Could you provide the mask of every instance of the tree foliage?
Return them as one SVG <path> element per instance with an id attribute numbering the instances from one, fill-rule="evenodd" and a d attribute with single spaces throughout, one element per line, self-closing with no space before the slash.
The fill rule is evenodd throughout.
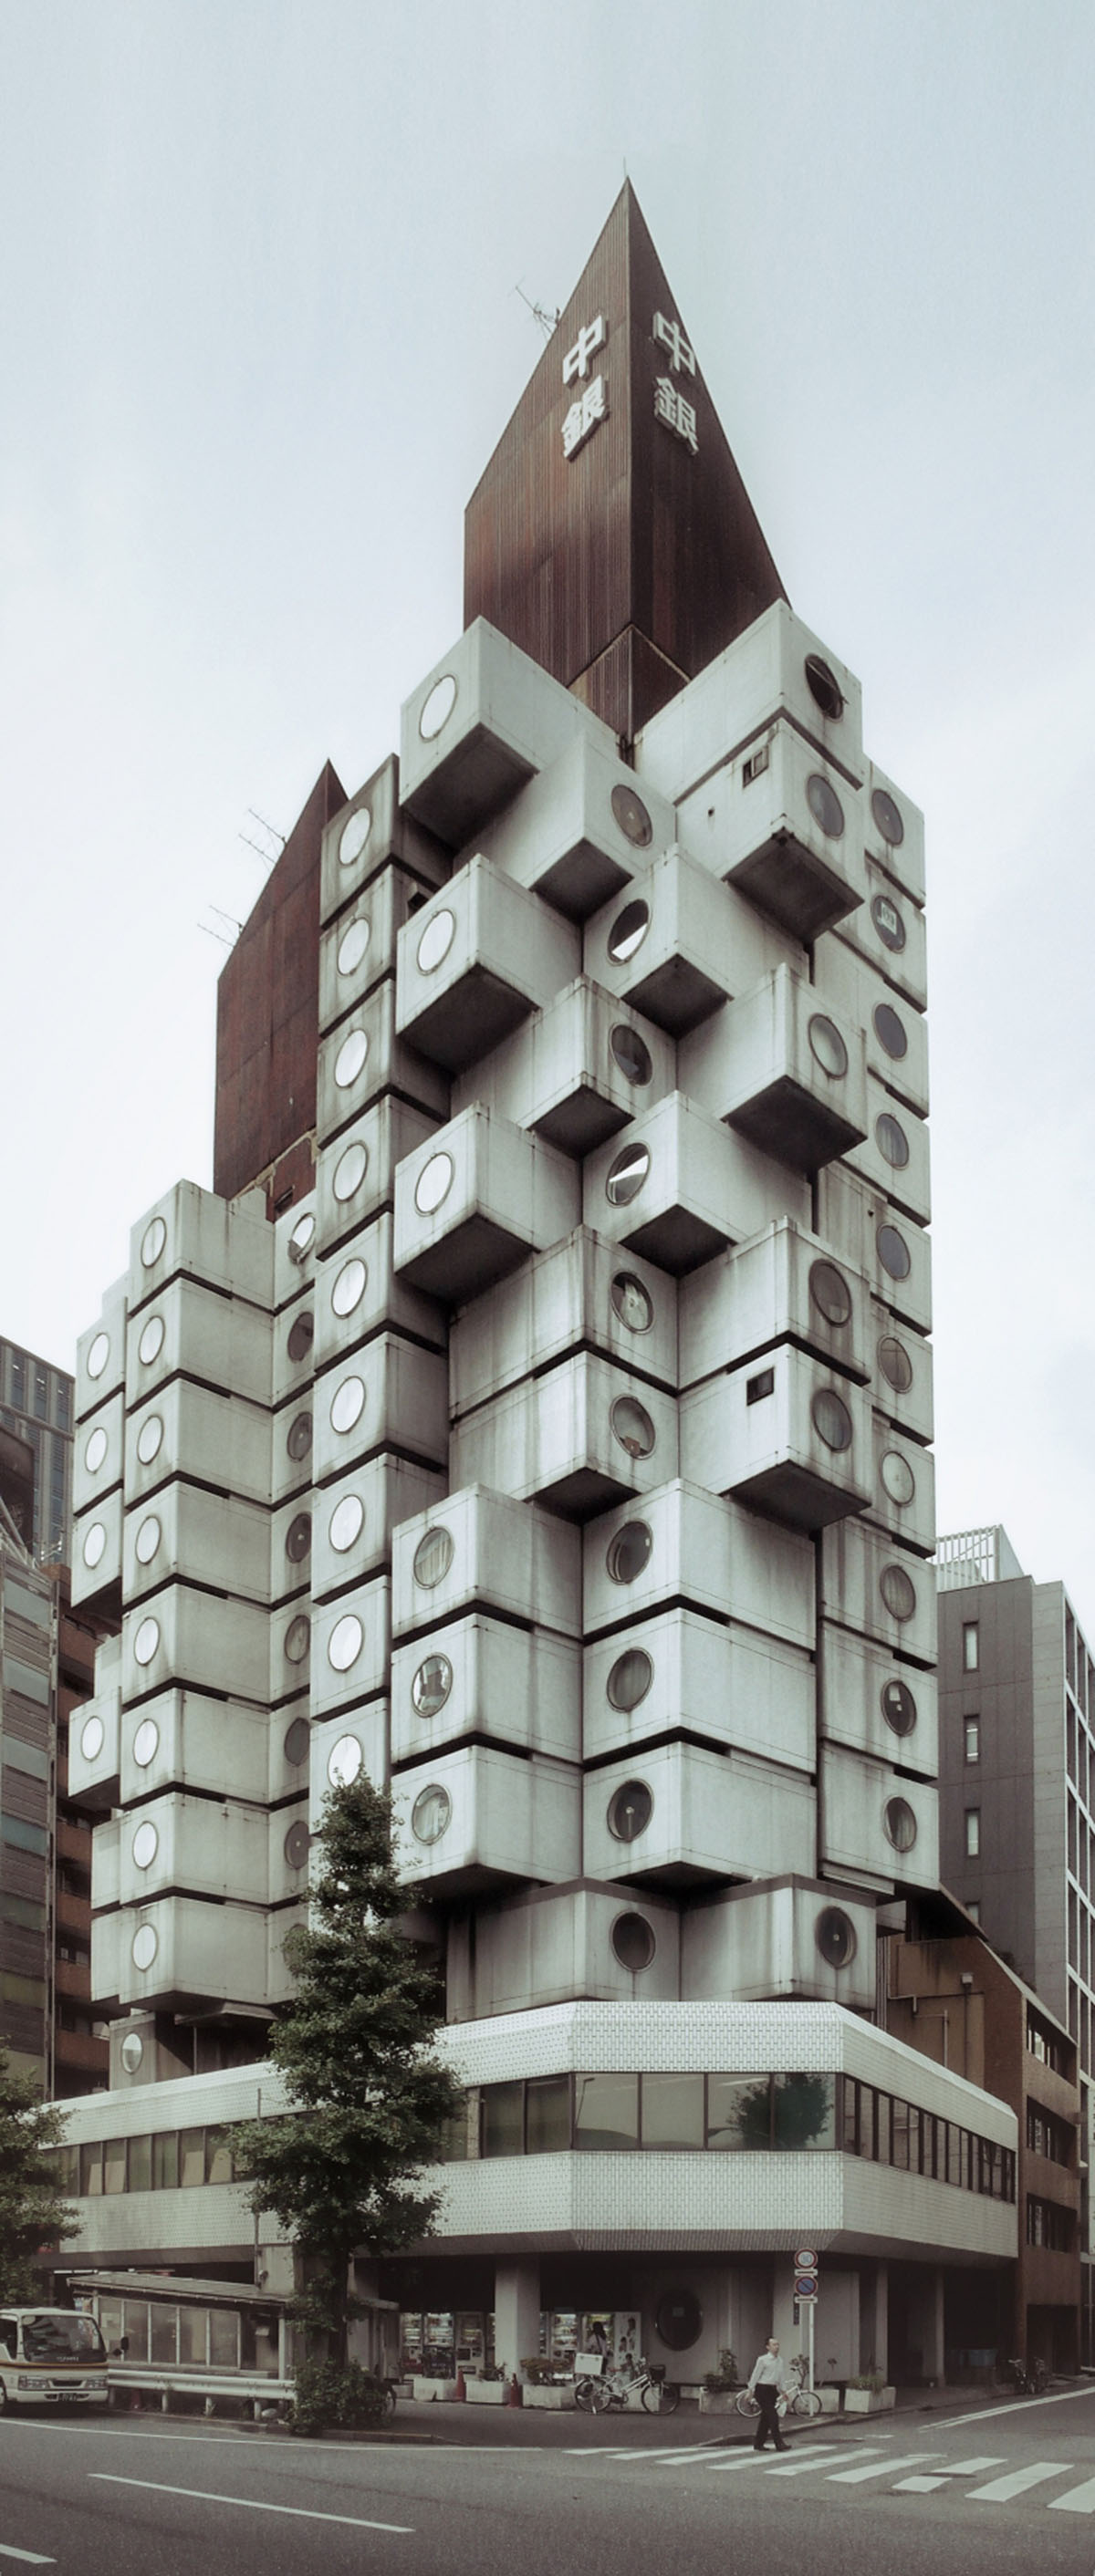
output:
<path id="1" fill-rule="evenodd" d="M 22 2305 L 42 2296 L 41 2251 L 78 2232 L 78 2217 L 61 2196 L 50 2152 L 63 2143 L 64 2117 L 54 2106 L 43 2104 L 36 2078 L 13 2069 L 8 2051 L 0 2045 L 0 2299 Z"/>
<path id="2" fill-rule="evenodd" d="M 459 2087 L 429 2046 L 442 2016 L 433 1968 L 407 1940 L 398 1922 L 414 1899 L 392 1862 L 390 1799 L 361 1775 L 327 1799 L 319 1834 L 320 1869 L 313 1886 L 310 1924 L 291 1933 L 285 1947 L 296 1989 L 272 2029 L 270 2055 L 283 2073 L 291 2109 L 281 2118 L 241 2124 L 232 2132 L 235 2170 L 252 2183 L 251 2208 L 274 2213 L 298 2245 L 309 2290 L 298 2311 L 329 2338 L 330 2358 L 345 2367 L 348 2319 L 356 2312 L 347 2283 L 353 2253 L 390 2254 L 429 2233 L 438 2195 L 421 2189 L 421 2168 L 438 2156 L 445 2128 L 459 2101 Z"/>

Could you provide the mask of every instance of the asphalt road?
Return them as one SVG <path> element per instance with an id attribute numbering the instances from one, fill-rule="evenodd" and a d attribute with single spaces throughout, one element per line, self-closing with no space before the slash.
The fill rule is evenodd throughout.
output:
<path id="1" fill-rule="evenodd" d="M 710 2419 L 611 2419 L 576 2426 L 574 2416 L 460 2425 L 459 2439 L 397 2437 L 360 2444 L 309 2442 L 222 2425 L 8 2416 L 0 2422 L 0 2576 L 35 2564 L 79 2576 L 297 2576 L 570 2576 L 800 2576 L 1032 2576 L 1091 2576 L 1095 2565 L 1095 2390 L 1020 2406 L 904 2415 L 865 2424 L 804 2426 L 787 2461 L 711 2435 Z"/>

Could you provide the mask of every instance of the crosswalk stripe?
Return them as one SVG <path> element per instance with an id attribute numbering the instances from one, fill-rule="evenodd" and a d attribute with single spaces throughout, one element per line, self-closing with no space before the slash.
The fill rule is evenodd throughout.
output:
<path id="1" fill-rule="evenodd" d="M 654 2463 L 662 2468 L 710 2456 L 699 2442 L 688 2446 L 676 2446 L 671 2449 L 654 2448 L 619 2450 L 598 2453 L 599 2457 L 639 2464 Z"/>
<path id="2" fill-rule="evenodd" d="M 895 2470 L 913 2466 L 916 2462 L 940 2457 L 939 2453 L 930 2451 L 908 2454 L 896 2459 L 889 2457 L 874 2461 L 860 2467 L 828 2473 L 828 2482 L 858 2484 L 876 2477 L 889 2475 Z"/>
<path id="3" fill-rule="evenodd" d="M 894 2492 L 929 2493 L 946 2485 L 948 2481 L 946 2472 L 931 2474 L 917 2474 L 895 2481 Z"/>
<path id="4" fill-rule="evenodd" d="M 1007 2474 L 971 2491 L 969 2500 L 1003 2502 L 1043 2482 L 1066 2473 L 1071 2463 L 1059 2460 L 1052 2462 L 1037 2462 Z"/>
<path id="5" fill-rule="evenodd" d="M 773 2477 L 788 2478 L 802 2475 L 814 2468 L 819 2456 L 818 2451 L 812 2450 L 793 2461 L 781 2463 L 778 2467 L 770 2467 L 767 2474 Z M 857 2459 L 874 2450 L 875 2445 L 858 2446 L 844 2456 Z M 885 2469 L 891 2465 L 888 2457 L 882 2464 Z M 833 2454 L 829 2446 L 825 2446 L 830 2459 Z"/>
<path id="6" fill-rule="evenodd" d="M 712 2454 L 705 2454 L 705 2464 L 714 2472 L 721 2473 L 748 2468 L 763 2469 L 769 2474 L 785 2474 L 788 2466 L 796 2471 L 822 2460 L 829 2461 L 839 2450 L 839 2445 L 827 2444 L 812 2448 L 808 2454 L 792 2463 L 779 2463 L 778 2468 L 774 2456 L 756 2452 L 751 2445 L 729 2457 L 718 2457 Z"/>
<path id="7" fill-rule="evenodd" d="M 1087 2514 L 1095 2512 L 1095 2476 L 1062 2495 L 1048 2500 L 1048 2508 Z"/>

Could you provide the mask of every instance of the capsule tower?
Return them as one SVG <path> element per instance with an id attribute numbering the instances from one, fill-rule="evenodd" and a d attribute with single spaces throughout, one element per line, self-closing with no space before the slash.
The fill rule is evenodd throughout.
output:
<path id="1" fill-rule="evenodd" d="M 180 1183 L 135 1224 L 130 1265 L 79 1347 L 75 1597 L 118 1612 L 72 1764 L 72 1788 L 93 1814 L 94 1990 L 112 2022 L 115 2089 L 261 2058 L 265 2021 L 286 1990 L 282 1940 L 305 1904 L 310 1838 L 330 1784 L 365 1772 L 393 1788 L 404 1867 L 428 1892 L 469 2110 L 435 2240 L 402 2305 L 493 2312 L 498 2345 L 534 2351 L 534 2315 L 637 2304 L 648 2348 L 703 2357 L 750 2328 L 726 2287 L 728 2255 L 747 2255 L 758 2330 L 805 2221 L 838 2252 L 852 2221 L 778 2190 L 811 2146 L 850 2145 L 833 2079 L 849 2031 L 871 2039 L 879 1909 L 938 1878 L 923 823 L 863 747 L 860 683 L 790 608 L 631 187 L 626 185 L 467 509 L 464 630 L 406 699 L 399 752 L 350 797 L 326 769 L 221 978 L 214 1191 Z M 724 2156 L 763 2081 L 774 2181 L 734 2216 Z M 822 2136 L 780 2135 L 784 2086 L 815 2070 Z"/>

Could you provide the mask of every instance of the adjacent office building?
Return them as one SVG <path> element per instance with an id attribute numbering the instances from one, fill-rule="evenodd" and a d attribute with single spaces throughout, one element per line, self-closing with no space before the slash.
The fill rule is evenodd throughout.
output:
<path id="1" fill-rule="evenodd" d="M 922 823 L 869 754 L 853 672 L 792 614 L 631 189 L 626 187 L 467 511 L 465 631 L 407 697 L 399 754 L 350 796 L 326 768 L 221 978 L 213 1193 L 181 1182 L 135 1222 L 129 1263 L 79 1347 L 75 1597 L 122 1620 L 71 1754 L 71 1783 L 93 1830 L 94 1992 L 112 2021 L 110 2096 L 71 2115 L 85 2259 L 251 2278 L 252 2225 L 225 2158 L 223 2122 L 279 2102 L 262 2035 L 287 1986 L 282 1941 L 306 1903 L 309 1846 L 329 1785 L 366 1772 L 393 1788 L 401 1864 L 431 1901 L 414 1926 L 445 1968 L 449 2051 L 466 2089 L 434 2240 L 378 2279 L 403 2312 L 405 2351 L 450 2363 L 568 2351 L 597 2312 L 681 2379 L 791 2323 L 796 2248 L 821 2253 L 820 2366 L 838 2377 L 915 2345 L 930 2377 L 943 2369 L 947 2274 L 1015 2255 L 1015 2112 L 876 2025 L 877 1910 L 939 1878 Z M 265 2281 L 286 2277 L 285 2251 L 264 2223 L 255 2257 Z"/>

